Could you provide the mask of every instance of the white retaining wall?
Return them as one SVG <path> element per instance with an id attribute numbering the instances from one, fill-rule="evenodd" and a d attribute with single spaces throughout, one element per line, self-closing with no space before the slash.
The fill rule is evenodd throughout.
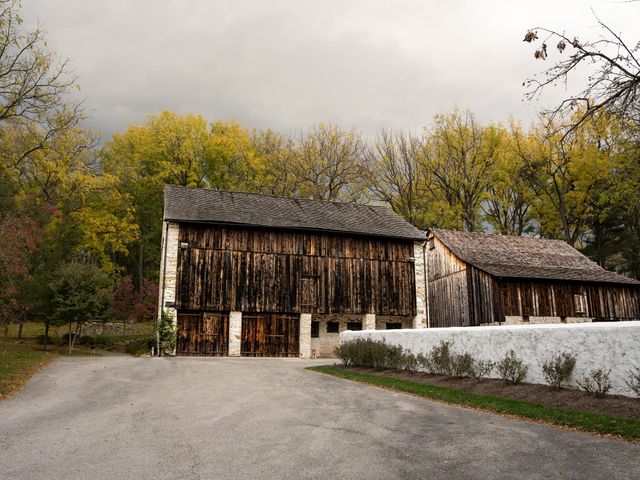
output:
<path id="1" fill-rule="evenodd" d="M 634 395 L 625 383 L 630 369 L 635 366 L 640 367 L 640 321 L 623 322 L 570 324 L 546 324 L 506 326 L 466 327 L 375 331 L 345 331 L 340 334 L 340 343 L 357 338 L 369 338 L 395 345 L 400 345 L 414 354 L 427 354 L 442 341 L 453 341 L 452 351 L 459 353 L 469 352 L 477 359 L 499 361 L 511 348 L 529 367 L 525 383 L 545 383 L 541 368 L 544 361 L 552 355 L 564 351 L 576 354 L 577 360 L 571 384 L 577 386 L 576 381 L 595 369 L 611 370 L 610 375 L 612 386 L 610 393 Z M 497 373 L 493 372 L 491 376 L 497 378 Z"/>

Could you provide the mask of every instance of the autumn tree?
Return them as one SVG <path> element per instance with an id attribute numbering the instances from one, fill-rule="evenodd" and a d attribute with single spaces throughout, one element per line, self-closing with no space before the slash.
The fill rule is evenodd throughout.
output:
<path id="1" fill-rule="evenodd" d="M 384 201 L 391 206 L 394 211 L 419 228 L 424 228 L 428 226 L 424 216 L 425 211 L 429 206 L 425 205 L 426 185 L 426 175 L 423 163 L 423 145 L 419 137 L 401 132 L 394 132 L 388 129 L 382 129 L 366 153 L 370 188 L 377 199 Z"/>
<path id="2" fill-rule="evenodd" d="M 37 248 L 41 240 L 41 232 L 37 224 L 17 211 L 14 196 L 17 186 L 11 182 L 10 178 L 0 170 L 0 238 L 4 240 L 0 250 L 0 325 L 4 325 L 4 336 L 3 347 L 5 351 L 9 324 L 16 318 L 22 319 L 23 305 L 20 293 L 24 282 L 29 274 L 29 257 Z"/>
<path id="3" fill-rule="evenodd" d="M 273 131 L 269 129 L 263 130 L 254 130 L 250 137 L 253 151 L 260 162 L 260 175 L 256 175 L 249 186 L 253 191 L 282 196 L 298 196 L 302 180 L 291 167 L 296 159 L 295 145 L 293 139 L 288 135 Z"/>
<path id="4" fill-rule="evenodd" d="M 613 133 L 607 126 L 603 118 L 602 122 L 590 121 L 574 131 L 573 135 L 564 139 L 555 126 L 541 122 L 530 132 L 527 138 L 518 138 L 519 153 L 527 164 L 529 181 L 539 200 L 534 204 L 541 234 L 546 237 L 563 239 L 572 246 L 580 245 L 588 229 L 589 217 L 594 214 L 593 196 L 610 171 L 613 144 L 610 140 Z"/>
<path id="5" fill-rule="evenodd" d="M 498 140 L 494 166 L 491 170 L 491 180 L 488 184 L 488 189 L 486 199 L 482 204 L 483 218 L 489 224 L 496 233 L 507 235 L 522 235 L 532 233 L 535 229 L 532 204 L 535 200 L 535 194 L 530 184 L 528 165 L 518 153 L 517 140 L 523 137 L 522 128 L 518 125 L 513 124 L 510 130 L 500 127 L 495 127 L 495 134 Z"/>
<path id="6" fill-rule="evenodd" d="M 136 283 L 141 294 L 145 277 L 155 278 L 159 264 L 162 217 L 163 187 L 165 183 L 196 187 L 208 186 L 207 172 L 211 171 L 213 160 L 209 125 L 202 117 L 191 114 L 182 116 L 166 111 L 157 116 L 151 116 L 146 124 L 131 126 L 122 133 L 114 135 L 100 151 L 100 165 L 105 174 L 113 178 L 113 188 L 126 202 L 126 210 L 131 212 L 138 234 L 133 251 L 125 262 L 129 269 L 136 272 Z"/>
<path id="7" fill-rule="evenodd" d="M 353 130 L 345 130 L 335 125 L 318 124 L 300 135 L 296 145 L 294 162 L 291 167 L 298 183 L 301 196 L 312 199 L 338 201 L 357 201 L 364 198 L 366 187 L 363 180 L 366 174 L 364 159 L 365 153 L 365 144 L 360 134 Z"/>
<path id="8" fill-rule="evenodd" d="M 158 288 L 156 284 L 146 279 L 143 285 L 142 294 L 136 289 L 131 275 L 126 275 L 121 277 L 115 289 L 111 302 L 111 309 L 115 315 L 116 319 L 122 321 L 123 330 L 122 335 L 126 335 L 126 327 L 127 323 L 138 320 L 152 317 L 156 311 L 156 305 L 158 292 Z"/>
<path id="9" fill-rule="evenodd" d="M 111 279 L 103 270 L 89 259 L 83 258 L 65 263 L 55 272 L 49 286 L 52 294 L 53 314 L 54 321 L 68 325 L 68 353 L 71 354 L 77 337 L 82 326 L 89 321 L 97 318 L 107 311 L 111 298 Z"/>
<path id="10" fill-rule="evenodd" d="M 470 111 L 436 115 L 432 126 L 425 129 L 424 152 L 424 166 L 427 173 L 426 181 L 431 197 L 433 225 L 463 228 L 468 231 L 482 230 L 481 210 L 482 202 L 486 199 L 488 188 L 492 181 L 492 171 L 496 163 L 499 138 L 494 128 L 481 126 Z M 441 221 L 446 220 L 448 224 L 442 225 L 437 220 Z"/>
<path id="11" fill-rule="evenodd" d="M 20 2 L 16 0 L 0 0 L 0 132 L 4 131 L 9 125 L 14 132 L 14 139 L 19 137 L 22 149 L 13 159 L 16 168 L 20 167 L 21 161 L 37 150 L 44 148 L 51 139 L 66 129 L 75 125 L 81 116 L 80 103 L 69 101 L 69 94 L 76 85 L 75 79 L 68 70 L 68 61 L 47 50 L 45 30 L 39 25 L 27 32 L 23 28 L 23 22 L 20 16 Z"/>

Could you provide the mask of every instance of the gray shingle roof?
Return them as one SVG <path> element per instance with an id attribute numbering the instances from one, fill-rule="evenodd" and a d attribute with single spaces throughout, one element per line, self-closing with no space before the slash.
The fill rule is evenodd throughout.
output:
<path id="1" fill-rule="evenodd" d="M 537 238 L 484 234 L 438 229 L 432 229 L 433 234 L 439 239 L 460 259 L 496 277 L 545 279 L 626 284 L 640 284 L 640 282 L 606 270 L 563 241 Z"/>
<path id="2" fill-rule="evenodd" d="M 233 225 L 244 225 L 271 228 L 343 233 L 414 240 L 424 240 L 426 236 L 387 207 L 303 199 L 286 198 L 268 195 L 166 185 L 164 200 L 164 218 L 171 221 Z"/>

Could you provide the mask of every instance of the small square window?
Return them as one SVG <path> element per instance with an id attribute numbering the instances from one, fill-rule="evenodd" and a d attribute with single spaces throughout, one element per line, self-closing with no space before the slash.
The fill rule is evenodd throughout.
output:
<path id="1" fill-rule="evenodd" d="M 402 329 L 402 323 L 398 322 L 386 322 L 386 328 L 387 330 L 396 329 Z"/>
<path id="2" fill-rule="evenodd" d="M 339 322 L 335 321 L 331 321 L 327 322 L 327 327 L 326 329 L 327 333 L 339 333 Z"/>
<path id="3" fill-rule="evenodd" d="M 358 331 L 362 330 L 362 322 L 348 322 L 347 325 L 347 329 L 350 330 L 354 331 Z"/>
<path id="4" fill-rule="evenodd" d="M 319 326 L 320 322 L 318 321 L 312 321 L 311 324 L 311 338 L 319 338 Z"/>
<path id="5" fill-rule="evenodd" d="M 586 314 L 586 299 L 584 294 L 574 294 L 574 302 L 575 312 L 578 316 L 581 315 Z"/>

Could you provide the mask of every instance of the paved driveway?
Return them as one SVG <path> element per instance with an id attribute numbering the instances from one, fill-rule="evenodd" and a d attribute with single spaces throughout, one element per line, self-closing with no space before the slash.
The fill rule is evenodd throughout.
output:
<path id="1" fill-rule="evenodd" d="M 303 366 L 318 362 L 289 359 L 138 359 L 127 357 L 63 358 L 34 377 L 18 395 L 0 403 L 0 478 L 13 480 L 60 479 L 356 479 L 577 478 L 640 479 L 640 446 L 581 434 L 432 402 L 303 370 Z"/>

